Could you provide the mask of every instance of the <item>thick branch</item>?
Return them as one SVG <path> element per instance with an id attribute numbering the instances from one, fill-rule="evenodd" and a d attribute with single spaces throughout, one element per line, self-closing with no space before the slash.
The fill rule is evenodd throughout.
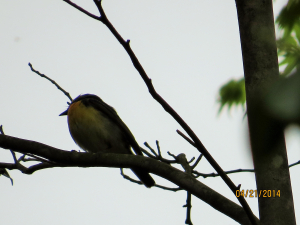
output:
<path id="1" fill-rule="evenodd" d="M 22 153 L 30 153 L 47 159 L 53 162 L 55 162 L 64 166 L 75 167 L 111 167 L 124 168 L 139 167 L 145 169 L 170 181 L 182 188 L 188 191 L 195 196 L 206 202 L 217 210 L 242 224 L 250 224 L 249 220 L 243 208 L 208 187 L 195 179 L 190 175 L 175 168 L 165 163 L 160 162 L 154 159 L 148 158 L 141 156 L 119 154 L 99 153 L 95 154 L 89 153 L 82 153 L 74 151 L 68 152 L 47 145 L 32 141 L 17 138 L 5 135 L 0 135 L 0 147 Z"/>
<path id="2" fill-rule="evenodd" d="M 247 103 L 247 115 L 249 126 L 251 145 L 257 184 L 257 190 L 279 190 L 286 195 L 282 198 L 258 198 L 261 224 L 279 225 L 296 224 L 294 212 L 293 200 L 284 135 L 283 130 L 280 124 L 270 118 L 264 109 L 266 102 L 262 100 L 269 86 L 279 78 L 278 62 L 273 15 L 272 0 L 236 0 L 243 60 Z"/>

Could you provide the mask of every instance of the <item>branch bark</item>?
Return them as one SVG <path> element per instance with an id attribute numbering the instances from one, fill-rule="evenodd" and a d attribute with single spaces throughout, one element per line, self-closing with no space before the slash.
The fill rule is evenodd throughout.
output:
<path id="1" fill-rule="evenodd" d="M 47 159 L 52 162 L 54 162 L 64 167 L 109 167 L 124 168 L 139 167 L 148 170 L 148 171 L 166 179 L 172 182 L 182 188 L 188 191 L 195 196 L 207 203 L 214 208 L 224 214 L 241 224 L 245 224 L 246 225 L 251 224 L 243 208 L 205 185 L 192 177 L 192 176 L 169 165 L 151 158 L 133 155 L 101 153 L 94 154 L 90 153 L 83 153 L 72 151 L 71 152 L 58 149 L 44 144 L 5 135 L 0 135 L 0 147 L 10 150 L 25 154 L 28 153 L 34 154 Z"/>
<path id="2" fill-rule="evenodd" d="M 265 102 L 263 101 L 263 97 L 271 84 L 279 78 L 277 51 L 274 26 L 272 0 L 236 0 L 242 50 L 244 68 L 247 104 L 247 111 L 250 135 L 251 145 L 253 156 L 254 166 L 256 174 L 257 190 L 270 190 L 271 192 L 280 190 L 282 197 L 262 197 L 258 199 L 261 224 L 279 225 L 296 224 L 295 219 L 293 201 L 285 143 L 283 129 L 277 122 L 272 120 L 267 114 L 264 109 Z"/>

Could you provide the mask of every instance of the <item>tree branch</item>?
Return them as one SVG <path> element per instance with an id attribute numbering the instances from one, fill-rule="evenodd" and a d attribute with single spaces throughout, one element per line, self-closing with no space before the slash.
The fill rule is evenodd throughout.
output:
<path id="1" fill-rule="evenodd" d="M 107 26 L 107 27 L 112 33 L 119 42 L 124 48 L 128 54 L 134 66 L 137 70 L 148 88 L 149 92 L 156 101 L 158 101 L 165 110 L 167 112 L 176 120 L 192 139 L 195 143 L 195 147 L 200 151 L 212 166 L 218 173 L 231 190 L 235 196 L 237 188 L 235 185 L 218 164 L 210 154 L 196 135 L 193 131 L 179 115 L 156 91 L 153 86 L 152 81 L 147 75 L 145 71 L 136 56 L 132 50 L 130 46 L 130 40 L 125 41 L 112 25 L 108 19 L 103 9 L 102 4 L 102 0 L 94 0 L 95 3 L 99 11 L 101 18 L 101 22 Z M 238 200 L 245 210 L 252 224 L 256 224 L 255 216 L 243 196 L 239 196 Z"/>
<path id="2" fill-rule="evenodd" d="M 235 0 L 237 10 L 244 70 L 246 95 L 247 103 L 247 114 L 251 147 L 255 171 L 257 190 L 279 190 L 286 195 L 280 198 L 258 198 L 260 219 L 262 224 L 275 224 L 279 225 L 292 224 L 296 224 L 294 209 L 292 190 L 288 165 L 288 160 L 282 124 L 270 117 L 266 111 L 267 102 L 263 99 L 271 85 L 279 79 L 279 75 L 277 49 L 275 34 L 272 0 L 253 0 L 249 1 L 245 0 Z"/>
<path id="3" fill-rule="evenodd" d="M 195 170 L 194 169 L 192 173 L 197 175 L 196 177 L 202 176 L 203 178 L 212 177 L 216 177 L 220 176 L 219 174 L 215 173 L 201 173 Z M 255 172 L 254 169 L 234 169 L 236 170 L 225 171 L 226 174 L 238 173 L 243 172 Z"/>
<path id="4" fill-rule="evenodd" d="M 243 208 L 208 187 L 195 179 L 190 175 L 166 164 L 153 159 L 141 156 L 125 154 L 119 154 L 99 153 L 95 154 L 72 151 L 70 152 L 61 150 L 47 145 L 32 141 L 17 138 L 5 135 L 0 135 L 0 147 L 6 149 L 10 149 L 17 152 L 25 154 L 30 153 L 42 157 L 58 164 L 59 165 L 51 165 L 43 163 L 35 166 L 54 167 L 55 166 L 68 167 L 104 167 L 127 168 L 137 167 L 145 169 L 150 172 L 160 176 L 170 181 L 199 198 L 213 207 L 217 210 L 233 219 L 239 223 L 244 224 L 250 224 L 247 216 Z"/>
<path id="5" fill-rule="evenodd" d="M 191 193 L 189 192 L 187 192 L 187 196 L 186 205 L 182 206 L 187 208 L 186 219 L 185 224 L 192 225 L 193 225 L 192 221 L 191 220 L 191 207 L 192 209 L 191 200 Z"/>
<path id="6" fill-rule="evenodd" d="M 53 80 L 44 74 L 42 74 L 38 71 L 34 69 L 31 63 L 28 63 L 28 64 L 32 71 L 39 75 L 40 76 L 48 80 L 53 84 L 61 91 L 70 99 L 71 102 L 72 100 L 72 99 L 69 93 L 62 88 Z"/>
<path id="7" fill-rule="evenodd" d="M 100 17 L 96 16 L 93 14 L 85 10 L 81 7 L 74 3 L 68 0 L 62 0 L 65 2 L 69 4 L 80 11 L 94 19 L 99 20 L 101 21 Z"/>
<path id="8" fill-rule="evenodd" d="M 124 179 L 126 179 L 134 183 L 141 185 L 142 185 L 144 184 L 140 181 L 132 178 L 125 174 L 124 175 L 123 168 L 120 168 L 120 172 Z M 156 184 L 154 186 L 161 189 L 175 192 L 182 190 L 184 189 L 177 187 L 179 188 L 172 188 Z"/>

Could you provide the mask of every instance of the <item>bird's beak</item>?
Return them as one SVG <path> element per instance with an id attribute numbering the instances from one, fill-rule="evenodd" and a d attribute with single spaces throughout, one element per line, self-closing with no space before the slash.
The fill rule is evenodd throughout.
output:
<path id="1" fill-rule="evenodd" d="M 59 116 L 63 116 L 68 114 L 68 109 L 66 110 L 59 115 Z"/>

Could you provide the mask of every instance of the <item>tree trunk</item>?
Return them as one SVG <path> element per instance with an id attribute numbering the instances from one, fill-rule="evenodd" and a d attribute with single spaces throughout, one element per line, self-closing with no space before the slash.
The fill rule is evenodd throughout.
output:
<path id="1" fill-rule="evenodd" d="M 264 110 L 264 103 L 263 96 L 269 86 L 278 79 L 279 75 L 277 52 L 272 5 L 272 0 L 236 0 L 242 50 L 246 91 L 247 107 L 247 112 L 250 136 L 257 186 L 257 193 L 262 196 L 258 198 L 260 219 L 262 225 L 283 225 L 296 224 L 295 219 L 293 201 L 286 150 L 283 130 L 280 125 L 268 117 Z"/>

